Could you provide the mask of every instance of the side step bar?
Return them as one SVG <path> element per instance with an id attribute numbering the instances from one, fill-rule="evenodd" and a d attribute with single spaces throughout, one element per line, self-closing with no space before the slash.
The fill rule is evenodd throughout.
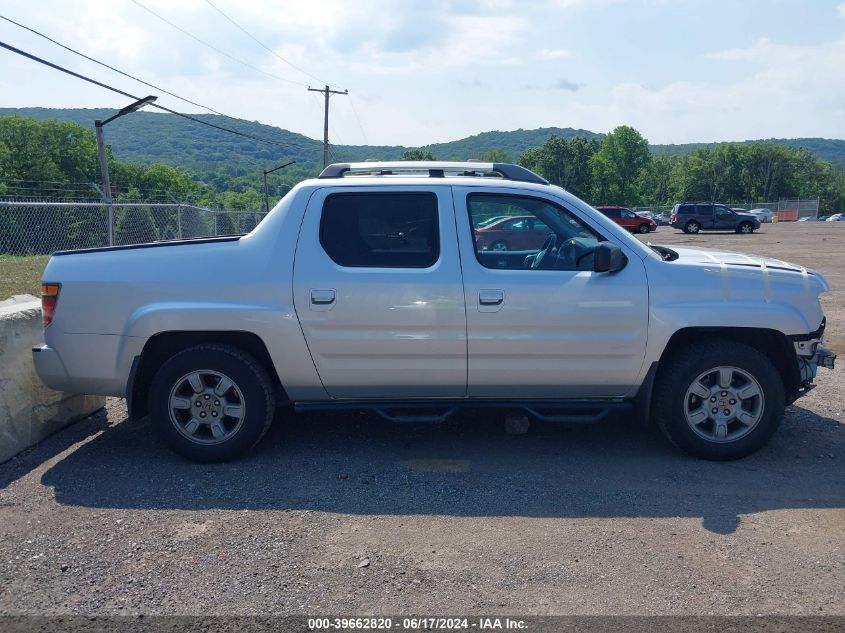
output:
<path id="1" fill-rule="evenodd" d="M 461 399 L 405 402 L 401 401 L 368 400 L 300 402 L 294 403 L 294 411 L 299 412 L 365 411 L 373 411 L 386 420 L 398 423 L 438 423 L 444 421 L 462 409 L 490 409 L 520 410 L 544 422 L 576 423 L 587 424 L 601 421 L 614 411 L 631 411 L 634 406 L 633 402 L 622 399 L 600 400 L 518 400 L 512 401 L 492 399 L 488 400 Z"/>

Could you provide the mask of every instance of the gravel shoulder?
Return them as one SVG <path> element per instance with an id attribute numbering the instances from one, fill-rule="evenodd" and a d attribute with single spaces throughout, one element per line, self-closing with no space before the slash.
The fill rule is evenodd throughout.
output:
<path id="1" fill-rule="evenodd" d="M 111 400 L 106 411 L 66 429 L 0 467 L 0 614 L 339 614 L 482 613 L 537 614 L 845 614 L 845 389 L 841 367 L 819 375 L 818 388 L 789 408 L 783 426 L 767 447 L 745 460 L 721 464 L 698 461 L 676 452 L 652 429 L 641 429 L 623 416 L 598 426 L 578 428 L 533 423 L 527 435 L 507 436 L 499 414 L 463 414 L 440 426 L 393 426 L 370 414 L 302 415 L 277 422 L 256 454 L 234 464 L 195 465 L 174 456 L 152 436 L 147 421 L 127 422 L 123 401 Z M 832 346 L 845 355 L 845 226 L 802 225 L 768 225 L 754 236 L 711 234 L 689 237 L 664 227 L 650 241 L 667 244 L 691 243 L 775 256 L 822 270 L 835 290 L 824 298 Z"/>

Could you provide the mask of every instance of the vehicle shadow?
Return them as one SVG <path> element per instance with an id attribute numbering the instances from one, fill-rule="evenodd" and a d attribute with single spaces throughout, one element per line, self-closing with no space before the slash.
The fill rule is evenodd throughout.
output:
<path id="1" fill-rule="evenodd" d="M 689 458 L 668 445 L 656 431 L 641 428 L 623 417 L 599 425 L 578 427 L 533 423 L 529 434 L 514 437 L 504 432 L 502 416 L 487 412 L 462 414 L 439 426 L 393 425 L 369 413 L 297 415 L 277 422 L 255 453 L 239 461 L 225 464 L 193 464 L 175 455 L 155 439 L 147 421 L 116 423 L 45 471 L 41 483 L 53 487 L 58 502 L 75 506 L 138 509 L 311 510 L 357 514 L 420 514 L 473 516 L 582 517 L 701 517 L 705 529 L 726 534 L 736 529 L 741 514 L 788 508 L 845 508 L 845 425 L 798 407 L 790 407 L 783 425 L 769 445 L 751 457 L 736 462 L 716 463 Z"/>
<path id="2" fill-rule="evenodd" d="M 23 477 L 34 469 L 70 448 L 77 443 L 107 428 L 109 424 L 106 411 L 102 409 L 93 414 L 55 433 L 48 438 L 31 447 L 0 465 L 0 491 L 15 481 Z"/>

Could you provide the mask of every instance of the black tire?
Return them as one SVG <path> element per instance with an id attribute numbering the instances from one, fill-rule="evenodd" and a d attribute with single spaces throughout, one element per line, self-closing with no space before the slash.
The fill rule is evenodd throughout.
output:
<path id="1" fill-rule="evenodd" d="M 649 233 L 651 229 L 649 225 L 644 223 L 644 224 L 639 225 L 638 230 L 639 234 L 645 234 Z"/>
<path id="2" fill-rule="evenodd" d="M 687 223 L 683 229 L 685 233 L 692 234 L 697 234 L 701 231 L 701 226 L 696 220 L 692 220 Z"/>
<path id="3" fill-rule="evenodd" d="M 754 348 L 736 341 L 716 340 L 691 345 L 667 361 L 661 369 L 654 387 L 653 406 L 654 420 L 665 436 L 679 448 L 692 455 L 704 459 L 718 461 L 734 460 L 750 455 L 766 444 L 781 423 L 785 407 L 785 390 L 782 378 L 769 358 Z M 713 441 L 703 438 L 693 430 L 686 417 L 687 391 L 698 376 L 712 368 L 721 366 L 733 366 L 746 372 L 759 382 L 763 396 L 761 417 L 747 434 L 733 441 Z"/>
<path id="4" fill-rule="evenodd" d="M 751 234 L 755 231 L 754 226 L 751 222 L 743 222 L 737 226 L 736 232 L 742 234 Z"/>
<path id="5" fill-rule="evenodd" d="M 275 410 L 275 392 L 273 383 L 264 369 L 255 358 L 233 346 L 208 344 L 195 346 L 176 353 L 161 365 L 151 384 L 148 397 L 148 408 L 152 425 L 171 449 L 190 460 L 200 462 L 213 462 L 229 460 L 243 455 L 255 446 L 269 429 Z M 171 396 L 192 372 L 216 372 L 230 378 L 238 391 L 227 391 L 236 401 L 241 399 L 243 417 L 229 417 L 222 413 L 219 421 L 228 420 L 233 434 L 221 441 L 199 434 L 196 440 L 189 439 L 185 432 L 179 430 L 171 415 Z M 194 409 L 186 410 L 184 415 L 194 417 Z M 193 407 L 195 395 L 186 396 Z M 173 418 L 181 414 L 174 411 Z"/>
<path id="6" fill-rule="evenodd" d="M 494 251 L 499 251 L 501 252 L 510 250 L 509 244 L 503 240 L 495 240 L 491 245 L 489 250 Z"/>

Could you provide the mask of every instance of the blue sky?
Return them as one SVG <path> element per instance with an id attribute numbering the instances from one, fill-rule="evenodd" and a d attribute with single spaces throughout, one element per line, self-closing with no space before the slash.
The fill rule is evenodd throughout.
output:
<path id="1" fill-rule="evenodd" d="M 307 85 L 349 89 L 351 96 L 332 98 L 331 140 L 336 143 L 416 145 L 451 140 L 484 131 L 555 126 L 607 131 L 620 124 L 634 125 L 653 143 L 667 143 L 797 136 L 845 137 L 845 4 L 840 0 L 547 0 L 403 0 L 313 0 L 307 1 L 219 0 L 138 0 L 141 4 L 262 72 L 247 68 L 195 42 L 129 0 L 26 1 L 5 0 L 0 13 L 151 82 L 230 115 L 283 127 L 317 138 L 322 132 L 322 98 L 306 91 Z M 0 106 L 88 107 L 125 105 L 126 100 L 0 50 Z M 0 39 L 132 92 L 146 94 L 151 90 L 76 57 L 12 25 L 1 22 Z M 270 54 L 213 8 L 219 8 L 273 50 Z M 160 94 L 161 104 L 188 112 L 202 111 Z"/>

